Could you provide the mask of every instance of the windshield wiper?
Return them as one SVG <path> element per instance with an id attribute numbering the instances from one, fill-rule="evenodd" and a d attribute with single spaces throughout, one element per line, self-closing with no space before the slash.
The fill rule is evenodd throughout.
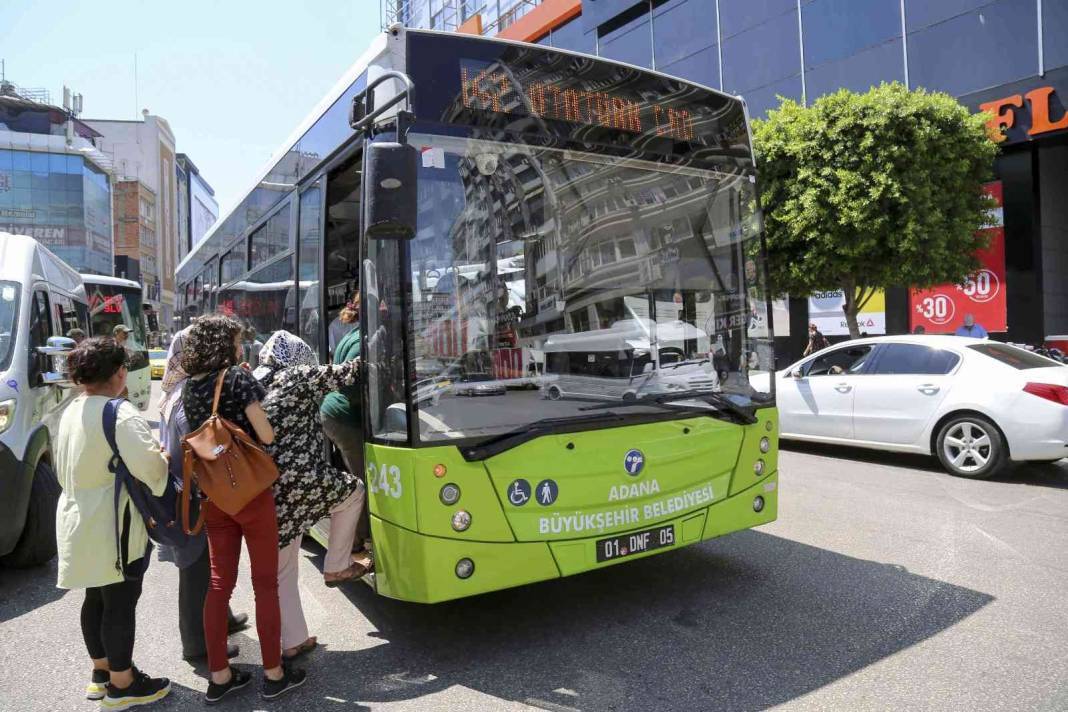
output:
<path id="1" fill-rule="evenodd" d="M 585 411 L 596 410 L 619 407 L 632 407 L 640 405 L 657 405 L 668 408 L 692 410 L 703 413 L 709 413 L 705 409 L 678 403 L 675 401 L 690 400 L 699 400 L 717 407 L 718 412 L 729 415 L 731 420 L 746 425 L 754 423 L 758 420 L 752 409 L 738 404 L 720 392 L 703 390 L 685 390 L 648 395 L 622 402 L 616 402 L 587 406 L 579 409 Z"/>
<path id="2" fill-rule="evenodd" d="M 573 425 L 587 425 L 592 422 L 603 423 L 622 421 L 624 417 L 615 413 L 608 413 L 571 417 L 552 417 L 540 419 L 524 425 L 522 428 L 489 437 L 472 446 L 459 448 L 465 459 L 469 461 L 482 460 L 540 436 L 557 432 L 565 432 Z"/>

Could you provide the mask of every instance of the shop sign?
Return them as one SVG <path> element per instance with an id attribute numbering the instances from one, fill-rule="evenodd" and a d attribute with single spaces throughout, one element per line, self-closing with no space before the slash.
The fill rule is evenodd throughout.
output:
<path id="1" fill-rule="evenodd" d="M 1023 94 L 1015 94 L 988 102 L 979 104 L 979 109 L 992 115 L 987 124 L 996 141 L 1001 142 L 1008 140 L 1013 142 L 1025 140 L 1051 132 L 1068 129 L 1068 112 L 1053 86 L 1045 86 L 1033 89 Z"/>
<path id="2" fill-rule="evenodd" d="M 842 289 L 814 293 L 809 298 L 809 322 L 815 324 L 821 333 L 828 336 L 849 334 L 849 326 L 844 314 L 845 295 Z M 877 290 L 857 314 L 857 326 L 861 334 L 878 335 L 886 334 L 885 306 L 885 293 L 881 290 Z"/>
<path id="3" fill-rule="evenodd" d="M 972 314 L 976 323 L 992 333 L 1007 331 L 1004 229 L 1002 207 L 1002 185 L 1000 181 L 984 184 L 984 189 L 996 202 L 993 224 L 981 231 L 989 235 L 990 241 L 988 248 L 977 253 L 981 268 L 959 284 L 945 284 L 922 290 L 910 289 L 910 331 L 922 325 L 927 333 L 952 333 L 963 324 L 966 314 Z"/>

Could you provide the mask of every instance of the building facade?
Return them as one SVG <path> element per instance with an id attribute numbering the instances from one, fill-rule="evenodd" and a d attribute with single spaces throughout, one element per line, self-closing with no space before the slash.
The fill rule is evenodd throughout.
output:
<path id="1" fill-rule="evenodd" d="M 200 173 L 196 166 L 186 154 L 178 153 L 176 159 L 176 177 L 178 193 L 177 209 L 178 213 L 178 259 L 179 263 L 205 237 L 218 218 L 219 208 L 213 189 Z"/>
<path id="2" fill-rule="evenodd" d="M 140 180 L 123 180 L 115 182 L 114 205 L 114 226 L 116 263 L 115 276 L 153 285 L 159 285 L 158 244 L 156 228 L 156 196 L 154 191 Z M 151 298 L 158 302 L 158 294 L 153 294 Z"/>
<path id="3" fill-rule="evenodd" d="M 140 183 L 155 195 L 154 219 L 156 240 L 154 273 L 141 267 L 141 281 L 146 303 L 159 318 L 164 329 L 173 322 L 175 301 L 175 275 L 179 249 L 178 184 L 174 135 L 167 121 L 144 110 L 141 121 L 101 120 L 86 120 L 87 124 L 100 135 L 99 142 L 100 149 L 111 157 L 117 181 Z M 136 216 L 132 214 L 125 217 L 132 219 Z"/>
<path id="4" fill-rule="evenodd" d="M 993 168 L 993 178 L 1001 183 L 1004 225 L 1004 277 L 1006 330 L 997 337 L 1034 344 L 1051 335 L 1068 334 L 1068 283 L 1062 278 L 1068 265 L 1068 60 L 1068 1 L 1028 0 L 383 0 L 382 21 L 424 28 L 483 34 L 592 54 L 660 71 L 744 97 L 754 118 L 763 116 L 784 97 L 806 103 L 841 88 L 863 91 L 886 80 L 951 94 L 971 109 L 991 112 L 991 126 L 1003 131 L 1002 151 Z M 915 307 L 906 284 L 885 294 L 885 330 L 892 334 L 909 331 Z M 783 349 L 788 357 L 799 351 L 809 316 L 809 300 L 790 302 L 791 343 Z"/>
<path id="5" fill-rule="evenodd" d="M 79 272 L 113 275 L 111 160 L 98 149 L 99 133 L 64 109 L 23 96 L 13 84 L 5 82 L 0 85 L 0 231 L 30 235 L 46 246 Z"/>

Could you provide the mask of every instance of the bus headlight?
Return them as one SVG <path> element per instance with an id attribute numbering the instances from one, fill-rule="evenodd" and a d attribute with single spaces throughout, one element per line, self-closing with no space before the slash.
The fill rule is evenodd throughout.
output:
<path id="1" fill-rule="evenodd" d="M 442 503 L 446 505 L 453 505 L 459 500 L 461 493 L 460 488 L 456 485 L 452 483 L 448 483 L 441 488 L 439 497 Z"/>
<path id="2" fill-rule="evenodd" d="M 766 437 L 762 437 L 759 443 L 759 448 L 762 453 L 767 453 L 770 448 L 770 440 Z"/>
<path id="3" fill-rule="evenodd" d="M 13 422 L 15 417 L 17 402 L 16 398 L 0 401 L 0 433 L 5 432 Z"/>
<path id="4" fill-rule="evenodd" d="M 452 527 L 455 531 L 460 532 L 467 530 L 471 523 L 471 516 L 466 510 L 458 510 L 453 516 L 451 521 Z"/>
<path id="5" fill-rule="evenodd" d="M 758 495 L 753 501 L 753 508 L 754 512 L 760 513 L 764 509 L 765 501 L 763 497 Z"/>
<path id="6" fill-rule="evenodd" d="M 461 579 L 467 579 L 474 573 L 474 564 L 472 560 L 468 558 L 462 558 L 456 563 L 455 570 L 456 576 Z"/>
<path id="7" fill-rule="evenodd" d="M 758 459 L 754 464 L 754 470 L 755 474 L 759 476 L 764 474 L 765 470 L 765 463 L 763 459 Z"/>

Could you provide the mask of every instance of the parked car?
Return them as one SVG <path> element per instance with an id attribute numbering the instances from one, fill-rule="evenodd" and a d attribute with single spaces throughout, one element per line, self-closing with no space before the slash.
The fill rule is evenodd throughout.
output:
<path id="1" fill-rule="evenodd" d="M 164 374 L 167 358 L 167 350 L 152 350 L 149 352 L 150 370 L 150 375 L 151 379 L 156 380 L 162 379 Z"/>
<path id="2" fill-rule="evenodd" d="M 858 339 L 826 348 L 776 373 L 776 394 L 782 438 L 936 455 L 949 473 L 968 478 L 990 478 L 1012 461 L 1056 461 L 1068 455 L 1068 366 L 1024 349 L 992 341 L 951 336 L 915 335 Z M 755 374 L 752 379 L 757 390 L 767 390 L 758 380 L 768 374 Z"/>
<path id="3" fill-rule="evenodd" d="M 452 383 L 452 391 L 454 395 L 478 396 L 489 395 L 506 395 L 506 388 L 504 384 L 494 379 L 492 375 L 485 373 L 468 373 L 461 381 Z"/>

